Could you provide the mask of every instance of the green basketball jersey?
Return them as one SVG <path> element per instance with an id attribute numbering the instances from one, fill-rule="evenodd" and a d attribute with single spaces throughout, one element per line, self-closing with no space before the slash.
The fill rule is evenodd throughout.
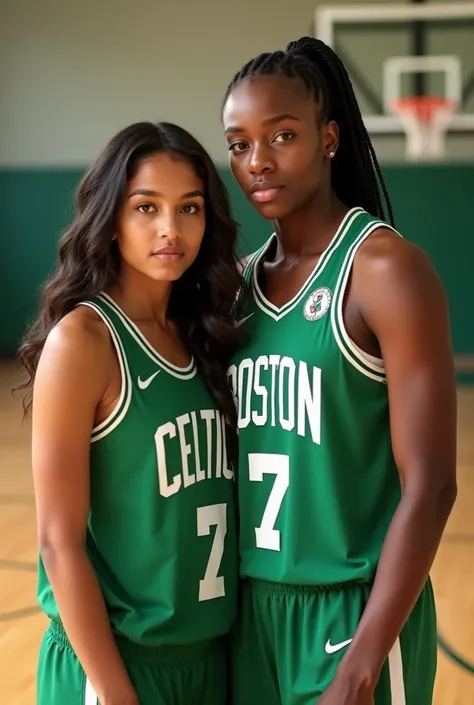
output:
<path id="1" fill-rule="evenodd" d="M 226 424 L 212 396 L 197 372 L 194 360 L 185 370 L 170 364 L 154 350 L 136 326 L 107 294 L 82 303 L 96 311 L 108 327 L 118 355 L 122 378 L 121 396 L 110 417 L 93 429 L 90 450 L 90 512 L 87 534 L 87 551 L 102 589 L 113 630 L 142 645 L 185 644 L 216 637 L 229 631 L 236 612 L 237 552 L 234 473 L 226 454 Z M 49 617 L 59 619 L 54 597 L 40 559 L 38 592 L 40 605 Z"/>
<path id="2" fill-rule="evenodd" d="M 367 359 L 349 338 L 343 323 L 343 295 L 357 249 L 375 229 L 388 226 L 356 207 L 347 214 L 311 275 L 293 299 L 280 308 L 267 301 L 260 288 L 258 273 L 266 253 L 274 243 L 274 235 L 250 259 L 244 274 L 252 290 L 247 310 L 240 322 L 248 335 L 228 371 L 239 415 L 239 486 L 241 576 L 289 584 L 330 584 L 356 580 L 372 580 L 387 528 L 401 496 L 399 477 L 391 447 L 388 396 L 383 366 Z"/>

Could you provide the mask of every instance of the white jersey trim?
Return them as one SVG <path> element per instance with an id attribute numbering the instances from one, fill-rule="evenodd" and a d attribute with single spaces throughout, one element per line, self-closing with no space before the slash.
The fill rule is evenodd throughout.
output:
<path id="1" fill-rule="evenodd" d="M 280 320 L 297 306 L 308 292 L 314 285 L 315 281 L 323 271 L 357 217 L 366 213 L 361 207 L 355 207 L 348 211 L 342 220 L 331 241 L 321 256 L 313 270 L 294 297 L 280 308 L 268 301 L 263 294 L 258 283 L 258 268 L 263 255 L 266 253 L 273 239 L 276 235 L 273 233 L 255 260 L 251 264 L 253 270 L 252 274 L 254 294 L 255 301 L 261 310 L 276 321 Z"/>
<path id="2" fill-rule="evenodd" d="M 119 363 L 121 378 L 121 389 L 119 398 L 114 408 L 106 419 L 92 429 L 91 436 L 91 443 L 101 439 L 107 435 L 118 426 L 125 416 L 128 410 L 131 401 L 132 387 L 131 378 L 125 353 L 122 343 L 112 323 L 108 317 L 98 306 L 91 302 L 81 302 L 79 305 L 87 306 L 95 311 L 101 318 L 109 330 L 113 344 L 116 350 Z"/>
<path id="3" fill-rule="evenodd" d="M 351 339 L 345 326 L 343 312 L 344 294 L 355 257 L 359 248 L 363 243 L 374 231 L 382 228 L 390 230 L 401 237 L 400 233 L 388 224 L 382 221 L 376 221 L 368 224 L 362 231 L 348 250 L 339 274 L 335 289 L 335 301 L 331 311 L 331 320 L 334 335 L 339 348 L 349 362 L 359 371 L 366 376 L 378 382 L 385 382 L 385 367 L 379 361 L 361 350 Z"/>
<path id="4" fill-rule="evenodd" d="M 185 380 L 193 378 L 198 373 L 193 356 L 189 365 L 184 368 L 174 365 L 161 356 L 151 345 L 133 321 L 131 321 L 110 296 L 105 293 L 101 293 L 98 298 L 106 301 L 120 319 L 124 326 L 149 358 L 161 367 L 166 372 L 179 379 Z"/>
<path id="5" fill-rule="evenodd" d="M 371 363 L 377 368 L 379 368 L 382 372 L 384 369 L 384 364 L 383 359 L 372 355 L 366 352 L 359 347 L 352 338 L 350 340 L 352 345 L 355 347 L 367 364 L 368 362 Z"/>
<path id="6" fill-rule="evenodd" d="M 253 269 L 257 260 L 259 260 L 261 255 L 266 252 L 271 241 L 275 234 L 272 235 L 261 247 L 256 250 L 253 254 L 249 255 L 243 272 L 243 276 L 247 283 L 251 285 L 253 281 Z"/>

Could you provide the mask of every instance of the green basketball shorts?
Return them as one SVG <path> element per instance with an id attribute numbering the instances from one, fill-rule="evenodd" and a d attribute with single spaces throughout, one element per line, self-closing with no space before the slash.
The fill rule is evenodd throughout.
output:
<path id="1" fill-rule="evenodd" d="M 351 584 L 320 588 L 291 586 L 257 581 L 245 581 L 242 587 L 239 616 L 234 631 L 232 652 L 231 705 L 314 705 L 333 680 L 338 666 L 356 629 L 370 594 L 370 585 Z M 436 619 L 432 586 L 428 581 L 383 668 L 375 692 L 375 705 L 431 705 L 432 701 L 437 659 Z"/>
<path id="2" fill-rule="evenodd" d="M 124 639 L 117 638 L 117 644 L 128 673 L 136 690 L 141 705 L 225 705 L 227 692 L 227 664 L 228 658 L 225 638 L 188 646 L 142 647 L 131 643 Z M 101 705 L 76 656 L 61 625 L 52 621 L 43 638 L 40 650 L 37 678 L 37 705 Z"/>

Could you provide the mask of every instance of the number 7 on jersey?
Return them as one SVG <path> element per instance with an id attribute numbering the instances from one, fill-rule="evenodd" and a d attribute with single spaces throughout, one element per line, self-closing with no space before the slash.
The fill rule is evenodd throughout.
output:
<path id="1" fill-rule="evenodd" d="M 224 577 L 218 575 L 224 551 L 224 547 L 227 530 L 227 507 L 225 503 L 212 505 L 202 506 L 197 509 L 197 532 L 198 536 L 207 536 L 211 534 L 211 527 L 215 526 L 216 528 L 207 566 L 204 577 L 199 583 L 199 601 L 209 600 L 225 596 L 225 588 Z"/>
<path id="2" fill-rule="evenodd" d="M 257 547 L 270 550 L 280 551 L 280 531 L 274 528 L 280 511 L 283 500 L 289 485 L 289 456 L 280 454 L 253 453 L 249 455 L 249 477 L 250 481 L 262 482 L 265 474 L 272 474 L 276 476 L 263 515 L 261 525 L 255 529 Z"/>

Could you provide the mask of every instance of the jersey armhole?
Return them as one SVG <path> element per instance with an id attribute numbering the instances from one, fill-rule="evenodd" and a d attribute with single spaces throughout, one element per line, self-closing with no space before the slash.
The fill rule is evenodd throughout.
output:
<path id="1" fill-rule="evenodd" d="M 336 342 L 340 350 L 349 363 L 365 376 L 380 383 L 387 383 L 384 366 L 371 361 L 350 337 L 345 326 L 343 314 L 343 302 L 348 280 L 357 251 L 362 244 L 374 231 L 382 228 L 390 230 L 401 238 L 401 234 L 390 225 L 382 221 L 372 220 L 363 229 L 347 252 L 336 283 L 334 302 L 331 312 L 331 323 Z"/>
<path id="2" fill-rule="evenodd" d="M 108 328 L 117 356 L 119 364 L 121 379 L 121 388 L 119 398 L 115 406 L 107 418 L 92 429 L 91 436 L 91 443 L 101 439 L 110 433 L 118 426 L 125 416 L 130 405 L 132 389 L 131 379 L 128 365 L 123 345 L 109 317 L 103 312 L 99 306 L 89 301 L 85 301 L 77 305 L 87 306 L 95 311 Z"/>

